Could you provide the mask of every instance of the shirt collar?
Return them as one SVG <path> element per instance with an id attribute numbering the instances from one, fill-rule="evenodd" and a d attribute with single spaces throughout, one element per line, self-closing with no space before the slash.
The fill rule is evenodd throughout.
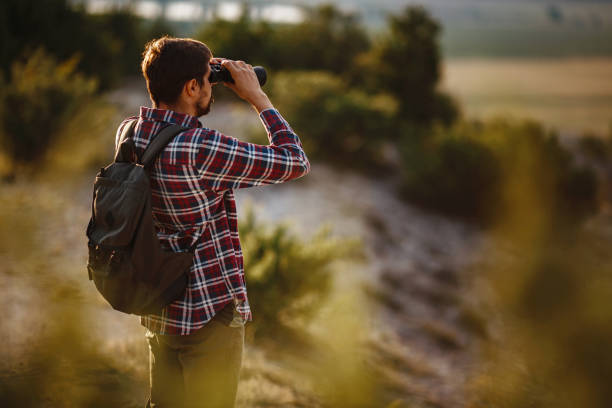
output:
<path id="1" fill-rule="evenodd" d="M 141 106 L 140 109 L 140 118 L 146 119 L 171 123 L 184 127 L 191 128 L 198 128 L 202 127 L 201 122 L 195 117 L 190 115 L 169 110 L 152 108 Z"/>

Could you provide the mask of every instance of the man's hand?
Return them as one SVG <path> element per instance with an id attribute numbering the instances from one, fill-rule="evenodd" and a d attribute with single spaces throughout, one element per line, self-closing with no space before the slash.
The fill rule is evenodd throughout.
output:
<path id="1" fill-rule="evenodd" d="M 212 58 L 210 63 L 219 63 L 229 71 L 234 80 L 234 84 L 230 83 L 223 84 L 233 90 L 237 95 L 251 104 L 258 113 L 269 108 L 273 108 L 272 104 L 265 93 L 260 86 L 256 75 L 251 65 L 247 64 L 243 61 L 236 61 L 220 58 Z"/>

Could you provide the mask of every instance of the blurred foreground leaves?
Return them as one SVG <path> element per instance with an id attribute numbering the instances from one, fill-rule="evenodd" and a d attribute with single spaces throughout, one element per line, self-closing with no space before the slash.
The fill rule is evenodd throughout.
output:
<path id="1" fill-rule="evenodd" d="M 493 406 L 503 408 L 536 407 L 609 407 L 612 400 L 609 384 L 612 367 L 608 344 L 612 343 L 612 259 L 608 249 L 611 242 L 612 218 L 602 214 L 581 223 L 567 223 L 567 203 L 561 195 L 550 193 L 550 186 L 557 187 L 559 183 L 541 184 L 550 174 L 550 164 L 537 155 L 530 154 L 518 143 L 512 180 L 504 188 L 507 204 L 492 233 L 498 248 L 505 250 L 491 254 L 475 272 L 486 279 L 493 291 L 478 294 L 491 302 L 493 312 L 488 314 L 494 336 L 482 345 L 480 365 L 470 380 L 470 407 Z"/>
<path id="2" fill-rule="evenodd" d="M 135 317 L 115 313 L 99 296 L 87 278 L 85 268 L 83 231 L 88 213 L 82 182 L 64 182 L 43 177 L 38 179 L 20 179 L 0 190 L 0 279 L 3 308 L 8 316 L 0 321 L 1 337 L 5 346 L 0 354 L 0 405 L 8 407 L 30 407 L 44 405 L 59 407 L 141 407 L 146 398 L 147 352 L 142 330 Z M 359 246 L 355 240 L 335 239 L 324 229 L 307 240 L 299 238 L 284 225 L 265 226 L 250 213 L 241 225 L 250 297 L 254 311 L 255 342 L 248 345 L 254 349 L 270 349 L 273 357 L 293 356 L 293 368 L 302 367 L 283 380 L 282 388 L 296 391 L 296 406 L 307 400 L 318 406 L 347 406 L 336 402 L 341 394 L 343 401 L 372 401 L 376 394 L 370 392 L 374 379 L 363 379 L 364 361 L 353 358 L 364 353 L 359 326 L 367 316 L 356 314 L 363 303 L 356 299 L 336 296 L 333 282 L 338 267 L 335 263 L 348 257 L 360 259 Z M 259 390 L 255 395 L 243 394 L 251 406 L 264 406 L 261 397 L 269 394 L 269 390 Z M 261 385 L 263 380 L 246 375 L 245 380 Z M 362 384 L 359 391 L 351 391 L 356 382 Z M 58 163 L 50 159 L 47 169 L 55 167 Z M 314 324 L 316 335 L 306 334 Z M 81 166 L 89 167 L 90 163 L 82 160 Z M 293 331 L 290 337 L 285 336 L 288 330 Z M 355 317 L 347 320 L 347 312 Z M 303 347 L 292 348 L 301 342 Z M 350 335 L 354 343 L 346 341 Z"/>

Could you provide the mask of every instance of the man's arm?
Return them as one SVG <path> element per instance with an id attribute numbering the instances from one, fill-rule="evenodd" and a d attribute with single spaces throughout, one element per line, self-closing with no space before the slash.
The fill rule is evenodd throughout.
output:
<path id="1" fill-rule="evenodd" d="M 225 84 L 239 96 L 247 101 L 257 111 L 263 124 L 266 129 L 270 144 L 266 146 L 244 142 L 217 132 L 206 137 L 199 149 L 197 159 L 200 182 L 203 188 L 218 190 L 242 188 L 265 184 L 274 184 L 301 177 L 310 171 L 310 165 L 299 138 L 272 104 L 259 85 L 257 78 L 251 66 L 241 61 L 220 60 L 232 75 L 236 84 Z"/>
<path id="2" fill-rule="evenodd" d="M 232 137 L 215 132 L 205 138 L 198 151 L 197 160 L 201 186 L 206 189 L 219 190 L 251 187 L 263 184 L 276 184 L 303 176 L 310 171 L 310 164 L 303 150 L 299 139 L 279 113 L 274 109 L 266 109 L 260 113 L 260 119 L 266 128 L 270 144 L 266 146 L 244 142 Z"/>

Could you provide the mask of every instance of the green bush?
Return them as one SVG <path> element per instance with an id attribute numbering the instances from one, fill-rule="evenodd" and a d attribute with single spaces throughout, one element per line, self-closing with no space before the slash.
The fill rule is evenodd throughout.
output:
<path id="1" fill-rule="evenodd" d="M 447 213 L 482 221 L 491 221 L 507 209 L 507 190 L 519 175 L 528 174 L 537 194 L 548 203 L 548 210 L 560 215 L 567 220 L 579 220 L 597 210 L 597 179 L 593 170 L 576 166 L 569 151 L 561 147 L 556 133 L 547 131 L 537 122 L 530 121 L 516 122 L 498 118 L 485 122 L 461 122 L 448 129 L 438 126 L 427 136 L 405 134 L 402 144 L 403 178 L 403 191 L 408 198 L 427 207 Z"/>
<path id="2" fill-rule="evenodd" d="M 328 230 L 322 229 L 310 241 L 306 242 L 292 234 L 285 225 L 279 225 L 269 228 L 255 220 L 254 212 L 250 210 L 240 223 L 239 230 L 244 253 L 244 266 L 247 276 L 247 287 L 254 318 L 252 325 L 258 336 L 277 333 L 285 327 L 294 328 L 299 327 L 309 321 L 329 294 L 333 284 L 332 266 L 335 261 L 358 256 L 360 252 L 358 244 L 351 240 L 337 240 L 330 238 Z"/>
<path id="3" fill-rule="evenodd" d="M 458 216 L 466 217 L 476 220 L 486 219 L 491 215 L 489 211 L 500 201 L 501 173 L 500 165 L 491 149 L 474 140 L 450 135 L 432 145 L 420 145 L 416 143 L 404 143 L 404 173 L 402 192 L 406 198 L 427 208 Z"/>
<path id="4" fill-rule="evenodd" d="M 393 118 L 397 108 L 394 99 L 384 95 L 370 95 L 355 89 L 348 88 L 337 76 L 323 72 L 293 72 L 280 74 L 275 77 L 271 93 L 277 106 L 298 134 L 302 135 L 302 141 L 309 157 L 326 160 L 331 163 L 358 168 L 368 168 L 386 165 L 382 150 L 383 143 L 397 136 L 398 129 L 393 126 Z"/>
<path id="5" fill-rule="evenodd" d="M 14 62 L 12 69 L 12 81 L 5 86 L 0 93 L 0 140 L 3 150 L 16 163 L 33 163 L 43 156 L 57 135 L 57 130 L 84 100 L 96 91 L 96 82 L 74 71 L 79 60 L 75 58 L 59 63 L 44 51 L 40 49 L 25 58 L 24 62 Z"/>

